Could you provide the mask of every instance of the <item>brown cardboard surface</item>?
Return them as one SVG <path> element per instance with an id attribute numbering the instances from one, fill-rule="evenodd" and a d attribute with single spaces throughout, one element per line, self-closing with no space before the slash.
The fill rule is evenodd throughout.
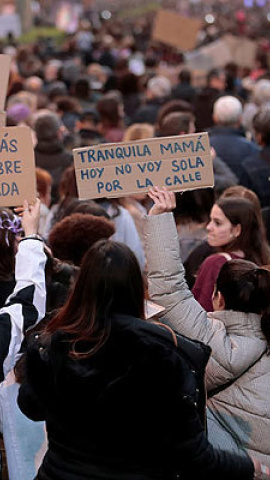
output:
<path id="1" fill-rule="evenodd" d="M 0 127 L 0 206 L 20 206 L 25 198 L 30 202 L 34 201 L 36 197 L 36 186 L 35 165 L 33 145 L 30 127 Z"/>
<path id="2" fill-rule="evenodd" d="M 3 111 L 5 107 L 6 96 L 7 92 L 8 82 L 9 78 L 10 70 L 11 57 L 8 55 L 0 54 L 0 87 L 1 85 L 0 92 L 0 111 Z"/>
<path id="3" fill-rule="evenodd" d="M 201 29 L 202 23 L 200 19 L 189 18 L 178 14 L 172 11 L 162 9 L 158 11 L 154 21 L 152 33 L 152 39 L 177 48 L 182 50 L 184 52 L 194 49 L 196 45 L 196 41 L 199 30 Z"/>
<path id="4" fill-rule="evenodd" d="M 192 70 L 197 69 L 201 69 L 207 71 L 213 68 L 218 68 L 223 67 L 233 59 L 232 54 L 229 47 L 225 41 L 219 39 L 205 46 L 188 53 L 185 56 L 185 65 Z"/>
<path id="5" fill-rule="evenodd" d="M 258 46 L 257 42 L 249 39 L 245 37 L 239 37 L 229 34 L 222 37 L 222 39 L 228 46 L 231 52 L 233 62 L 242 67 L 253 67 L 255 64 L 255 59 L 257 51 Z"/>
<path id="6" fill-rule="evenodd" d="M 133 142 L 114 144 L 102 144 L 73 150 L 77 184 L 80 199 L 86 199 L 108 197 L 117 197 L 147 192 L 151 186 L 166 186 L 169 190 L 178 191 L 209 187 L 214 185 L 213 169 L 208 134 L 205 132 L 197 134 L 147 139 Z"/>
<path id="7" fill-rule="evenodd" d="M 6 125 L 6 112 L 0 112 L 0 127 L 2 127 Z"/>

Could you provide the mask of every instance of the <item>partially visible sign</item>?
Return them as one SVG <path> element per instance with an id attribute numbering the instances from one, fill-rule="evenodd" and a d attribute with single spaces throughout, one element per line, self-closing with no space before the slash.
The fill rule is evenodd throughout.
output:
<path id="1" fill-rule="evenodd" d="M 228 46 L 231 52 L 232 57 L 232 61 L 236 63 L 238 66 L 245 67 L 252 67 L 255 65 L 255 61 L 258 45 L 256 41 L 249 39 L 245 37 L 240 37 L 227 34 L 222 39 Z"/>
<path id="2" fill-rule="evenodd" d="M 30 127 L 0 127 L 0 206 L 20 206 L 26 198 L 30 203 L 35 201 L 36 195 L 36 186 L 35 165 L 33 145 Z"/>
<path id="3" fill-rule="evenodd" d="M 130 143 L 114 144 L 103 144 L 73 150 L 77 183 L 80 199 L 86 199 L 108 197 L 116 197 L 147 192 L 151 186 L 166 186 L 168 190 L 177 191 L 209 187 L 214 185 L 212 160 L 209 143 L 208 134 L 204 132 L 200 134 L 186 135 L 142 140 Z"/>
<path id="4" fill-rule="evenodd" d="M 209 70 L 212 68 L 218 68 L 223 67 L 229 62 L 233 61 L 233 58 L 230 49 L 225 41 L 221 39 L 222 40 L 217 40 L 201 48 L 185 54 L 185 63 L 188 68 L 193 69 Z"/>
<path id="5" fill-rule="evenodd" d="M 200 19 L 192 19 L 178 14 L 172 11 L 162 9 L 158 11 L 154 22 L 152 34 L 152 39 L 177 48 L 185 52 L 194 49 L 196 45 L 197 37 L 198 33 L 202 27 L 202 23 Z"/>
<path id="6" fill-rule="evenodd" d="M 0 127 L 2 127 L 6 125 L 6 112 L 0 112 Z"/>
<path id="7" fill-rule="evenodd" d="M 8 83 L 9 79 L 10 69 L 11 57 L 8 55 L 0 54 L 0 113 L 4 110 L 6 98 Z"/>
<path id="8" fill-rule="evenodd" d="M 20 18 L 18 14 L 2 14 L 4 15 L 0 15 L 0 37 L 2 38 L 6 38 L 9 33 L 13 33 L 13 36 L 18 37 L 21 35 L 22 31 Z"/>

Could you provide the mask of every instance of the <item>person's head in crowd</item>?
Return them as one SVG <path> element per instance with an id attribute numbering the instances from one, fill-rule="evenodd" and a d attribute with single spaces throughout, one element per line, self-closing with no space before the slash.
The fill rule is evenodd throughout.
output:
<path id="1" fill-rule="evenodd" d="M 133 73 L 129 72 L 122 76 L 118 84 L 119 91 L 121 92 L 123 96 L 127 96 L 133 94 L 138 94 L 140 89 L 139 82 L 139 77 Z"/>
<path id="2" fill-rule="evenodd" d="M 234 96 L 223 96 L 216 100 L 214 104 L 213 111 L 213 117 L 215 124 L 220 126 L 229 127 L 240 128 L 243 110 L 241 102 Z"/>
<path id="3" fill-rule="evenodd" d="M 43 85 L 43 81 L 40 77 L 36 76 L 31 76 L 24 80 L 24 90 L 35 94 L 39 94 L 42 90 Z"/>
<path id="4" fill-rule="evenodd" d="M 98 101 L 97 106 L 97 110 L 100 116 L 100 120 L 102 125 L 106 128 L 107 127 L 118 127 L 122 119 L 119 109 L 119 105 L 118 101 L 114 98 L 110 97 L 106 94 Z"/>
<path id="5" fill-rule="evenodd" d="M 26 105 L 22 103 L 14 103 L 16 104 L 10 106 L 7 110 L 7 116 L 11 119 L 12 119 L 15 125 L 17 125 L 23 122 L 27 124 L 29 120 L 30 122 L 31 112 L 30 108 Z"/>
<path id="6" fill-rule="evenodd" d="M 49 172 L 42 168 L 36 167 L 35 171 L 36 173 L 37 190 L 39 197 L 40 201 L 48 207 L 50 207 L 51 201 L 51 193 L 52 181 L 52 177 Z"/>
<path id="7" fill-rule="evenodd" d="M 171 90 L 172 86 L 170 81 L 168 78 L 161 76 L 157 76 L 150 79 L 147 84 L 146 96 L 147 100 L 162 99 L 169 99 L 169 98 L 171 94 Z"/>
<path id="8" fill-rule="evenodd" d="M 53 102 L 59 97 L 66 96 L 68 95 L 68 91 L 67 87 L 64 82 L 60 81 L 54 81 L 48 86 L 47 93 L 48 96 L 50 101 Z"/>
<path id="9" fill-rule="evenodd" d="M 145 139 L 154 137 L 154 126 L 150 124 L 146 123 L 137 124 L 135 123 L 126 129 L 124 134 L 123 141 L 127 142 Z"/>
<path id="10" fill-rule="evenodd" d="M 72 199 L 63 213 L 63 218 L 70 215 L 74 213 L 78 213 L 89 214 L 100 217 L 103 217 L 110 221 L 110 217 L 106 210 L 99 204 L 97 203 L 93 200 L 80 200 L 74 197 L 73 201 Z"/>
<path id="11" fill-rule="evenodd" d="M 0 280 L 7 280 L 11 278 L 14 273 L 15 267 L 15 255 L 17 251 L 18 239 L 21 235 L 23 231 L 21 224 L 20 218 L 15 215 L 11 210 L 5 207 L 1 207 L 0 210 Z"/>
<path id="12" fill-rule="evenodd" d="M 39 142 L 44 142 L 49 143 L 53 142 L 57 140 L 61 140 L 63 136 L 62 129 L 62 122 L 56 114 L 52 112 L 44 113 L 37 115 L 34 124 L 34 129 L 36 133 L 38 143 Z"/>
<path id="13" fill-rule="evenodd" d="M 132 251 L 125 244 L 105 240 L 101 240 L 93 245 L 86 253 L 81 264 L 81 269 L 74 288 L 67 303 L 46 327 L 46 333 L 51 334 L 59 329 L 74 334 L 76 328 L 76 341 L 89 340 L 90 331 L 94 331 L 96 342 L 90 353 L 95 353 L 105 341 L 108 335 L 109 323 L 115 314 L 131 315 L 137 318 L 145 318 L 144 305 L 144 282 L 138 262 Z M 73 353 L 76 358 L 75 344 Z"/>
<path id="14" fill-rule="evenodd" d="M 210 221 L 207 227 L 209 245 L 223 252 L 241 252 L 246 259 L 250 260 L 259 265 L 267 264 L 270 258 L 270 249 L 266 239 L 265 229 L 258 216 L 257 210 L 254 204 L 245 198 L 233 197 L 231 198 L 222 198 L 218 199 L 211 210 Z"/>
<path id="15" fill-rule="evenodd" d="M 261 315 L 261 327 L 262 331 L 270 347 L 270 297 L 269 293 L 270 289 L 270 271 L 264 268 L 259 268 L 256 264 L 246 260 L 237 259 L 225 263 L 220 270 L 215 287 L 213 298 L 213 305 L 215 310 L 230 310 L 251 313 L 255 313 Z"/>
<path id="16" fill-rule="evenodd" d="M 252 99 L 255 104 L 259 107 L 263 106 L 265 103 L 270 102 L 270 80 L 264 79 L 257 81 L 254 86 L 252 95 Z"/>
<path id="17" fill-rule="evenodd" d="M 87 213 L 72 213 L 71 215 L 67 216 L 55 224 L 49 235 L 49 245 L 55 257 L 62 261 L 70 262 L 77 266 L 80 266 L 83 256 L 92 245 L 99 240 L 103 239 L 107 239 L 115 233 L 115 228 L 113 222 L 101 216 L 97 216 Z"/>
<path id="18" fill-rule="evenodd" d="M 237 197 L 244 198 L 248 200 L 253 203 L 258 213 L 261 214 L 261 208 L 260 201 L 258 197 L 255 192 L 241 185 L 235 185 L 230 187 L 229 187 L 223 191 L 220 197 L 220 198 L 224 198 Z"/>
<path id="19" fill-rule="evenodd" d="M 88 110 L 81 113 L 80 113 L 75 125 L 75 131 L 86 130 L 97 131 L 99 120 L 99 116 L 97 112 L 93 109 L 94 110 Z"/>
<path id="20" fill-rule="evenodd" d="M 33 94 L 34 93 L 23 91 L 21 91 L 16 94 L 9 97 L 7 103 L 7 109 L 8 109 L 16 104 L 23 104 L 27 106 L 30 109 L 31 113 L 35 113 L 37 106 L 37 95 Z"/>
<path id="21" fill-rule="evenodd" d="M 179 99 L 175 99 L 167 102 L 159 109 L 156 128 L 158 133 L 162 130 L 162 126 L 164 118 L 169 114 L 175 112 L 183 112 L 183 113 L 187 112 L 193 114 L 194 110 L 193 106 L 189 103 L 183 100 Z"/>
<path id="22" fill-rule="evenodd" d="M 71 199 L 78 198 L 78 193 L 74 166 L 73 165 L 69 167 L 63 172 L 63 173 L 61 177 L 59 188 L 59 196 L 61 200 L 68 198 L 71 200 Z"/>
<path id="23" fill-rule="evenodd" d="M 263 147 L 268 146 L 270 145 L 270 106 L 268 107 L 261 107 L 261 108 L 255 115 L 252 122 L 253 128 L 254 129 L 256 142 L 261 146 Z"/>
<path id="24" fill-rule="evenodd" d="M 209 71 L 206 78 L 207 87 L 210 88 L 221 91 L 224 91 L 226 86 L 226 78 L 225 73 L 222 69 L 218 69 L 214 68 Z"/>
<path id="25" fill-rule="evenodd" d="M 57 111 L 57 113 L 61 116 L 66 113 L 74 112 L 79 113 L 82 111 L 78 102 L 74 97 L 66 96 L 59 96 L 55 102 Z"/>
<path id="26" fill-rule="evenodd" d="M 44 78 L 47 83 L 50 83 L 58 80 L 59 76 L 60 69 L 61 69 L 63 65 L 62 61 L 56 59 L 52 59 L 47 62 L 44 69 Z"/>
<path id="27" fill-rule="evenodd" d="M 165 116 L 160 126 L 159 132 L 160 136 L 168 136 L 177 135 L 190 134 L 195 132 L 194 115 L 189 112 L 172 112 Z"/>
<path id="28" fill-rule="evenodd" d="M 86 72 L 90 79 L 92 88 L 95 90 L 101 90 L 103 87 L 108 77 L 108 73 L 105 68 L 105 67 L 97 63 L 91 63 L 87 68 Z"/>
<path id="29" fill-rule="evenodd" d="M 183 69 L 179 72 L 178 77 L 179 83 L 184 84 L 191 84 L 191 73 L 190 71 L 186 69 Z"/>
<path id="30" fill-rule="evenodd" d="M 98 101 L 96 106 L 98 113 L 100 117 L 99 128 L 99 133 L 104 137 L 107 142 L 117 142 L 122 141 L 124 132 L 123 123 L 123 118 L 124 114 L 123 109 L 123 104 L 119 102 L 116 98 L 110 94 L 106 94 Z"/>
<path id="31" fill-rule="evenodd" d="M 212 188 L 207 188 L 203 189 L 196 190 L 190 191 L 185 191 L 180 193 L 176 193 L 176 206 L 173 212 L 177 225 L 179 222 L 181 225 L 190 223 L 199 224 L 205 224 L 209 221 L 210 213 L 214 203 L 214 192 Z"/>
<path id="32" fill-rule="evenodd" d="M 89 99 L 91 91 L 91 88 L 89 79 L 84 77 L 82 77 L 77 79 L 74 85 L 74 95 L 76 98 L 85 100 Z"/>
<path id="33" fill-rule="evenodd" d="M 79 102 L 74 97 L 64 96 L 59 96 L 55 101 L 56 109 L 56 113 L 60 116 L 61 120 L 64 125 L 69 131 L 73 131 L 75 127 L 76 121 L 78 119 L 81 112 L 81 108 Z"/>

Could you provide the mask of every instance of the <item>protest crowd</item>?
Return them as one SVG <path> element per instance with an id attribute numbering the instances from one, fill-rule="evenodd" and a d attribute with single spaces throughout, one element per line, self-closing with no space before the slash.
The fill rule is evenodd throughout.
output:
<path id="1" fill-rule="evenodd" d="M 178 479 L 233 480 L 270 479 L 270 59 L 266 23 L 250 11 L 258 23 L 251 23 L 237 1 L 232 21 L 223 1 L 213 14 L 221 14 L 215 26 L 204 25 L 197 38 L 197 48 L 205 47 L 225 33 L 254 40 L 260 28 L 253 62 L 244 65 L 233 61 L 197 70 L 180 51 L 151 39 L 153 12 L 139 19 L 95 21 L 86 15 L 76 32 L 66 35 L 61 43 L 43 39 L 23 45 L 11 35 L 1 43 L 0 52 L 12 58 L 5 106 L 7 127 L 29 127 L 33 144 L 37 201 L 0 207 L 0 392 L 1 480 L 174 480 Z M 98 196 L 80 199 L 73 150 L 81 151 L 81 161 L 94 164 L 93 175 L 104 178 L 103 160 L 119 158 L 128 162 L 131 156 L 149 163 L 148 170 L 161 168 L 157 158 L 150 166 L 150 147 L 166 137 L 172 143 L 182 135 L 198 139 L 194 152 L 204 148 L 204 132 L 209 134 L 210 149 L 209 160 L 213 168 L 214 186 L 181 190 L 179 176 L 167 177 L 166 186 L 149 180 L 135 195 L 116 195 L 120 184 L 99 182 Z M 191 170 L 201 163 L 199 155 L 188 158 L 175 153 L 175 172 L 190 168 L 189 181 L 200 180 Z M 0 157 L 0 175 L 11 173 Z M 197 6 L 193 1 L 193 13 L 198 15 Z M 115 196 L 105 195 L 115 187 Z"/>

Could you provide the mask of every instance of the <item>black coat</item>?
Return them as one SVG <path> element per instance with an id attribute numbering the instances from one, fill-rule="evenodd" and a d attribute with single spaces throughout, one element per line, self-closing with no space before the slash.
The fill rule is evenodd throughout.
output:
<path id="1" fill-rule="evenodd" d="M 237 177 L 240 180 L 243 173 L 243 167 L 248 157 L 257 157 L 258 148 L 256 144 L 246 139 L 242 130 L 237 128 L 222 126 L 214 126 L 209 132 L 211 146 L 213 146 L 218 156 L 224 161 Z"/>
<path id="2" fill-rule="evenodd" d="M 160 327 L 132 317 L 119 316 L 113 320 L 110 335 L 103 347 L 95 354 L 87 359 L 73 360 L 68 355 L 70 346 L 66 336 L 60 332 L 54 334 L 49 346 L 42 344 L 41 337 L 33 338 L 29 346 L 26 363 L 28 379 L 20 388 L 18 402 L 22 411 L 33 420 L 46 420 L 49 443 L 49 448 L 38 474 L 38 480 L 97 480 L 101 479 L 118 480 L 144 480 L 180 478 L 248 480 L 253 478 L 253 466 L 248 457 L 233 457 L 228 454 L 213 451 L 204 433 L 204 400 L 203 377 L 210 350 L 207 346 L 181 337 L 178 349 L 173 345 L 171 333 Z"/>

